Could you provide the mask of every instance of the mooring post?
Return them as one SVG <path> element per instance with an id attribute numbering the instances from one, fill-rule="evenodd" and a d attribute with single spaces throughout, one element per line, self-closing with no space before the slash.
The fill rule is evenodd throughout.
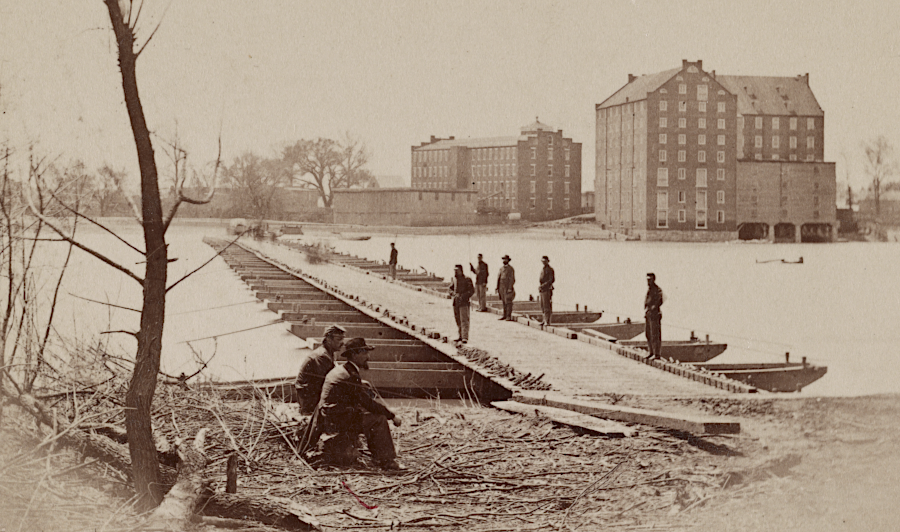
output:
<path id="1" fill-rule="evenodd" d="M 789 352 L 786 352 L 785 355 L 785 363 L 789 363 Z"/>
<path id="2" fill-rule="evenodd" d="M 232 452 L 227 459 L 226 474 L 226 493 L 237 493 L 238 457 L 236 453 Z"/>

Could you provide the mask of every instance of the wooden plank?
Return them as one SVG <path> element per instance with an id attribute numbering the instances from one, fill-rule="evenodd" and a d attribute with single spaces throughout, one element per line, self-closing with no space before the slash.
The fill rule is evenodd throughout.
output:
<path id="1" fill-rule="evenodd" d="M 676 430 L 698 434 L 735 434 L 740 433 L 740 423 L 726 418 L 675 414 L 665 412 L 627 407 L 580 400 L 557 394 L 550 394 L 546 392 L 531 392 L 523 391 L 514 395 L 513 400 L 531 405 L 538 405 L 556 407 L 606 419 L 630 423 L 634 423 Z"/>
<path id="2" fill-rule="evenodd" d="M 635 435 L 636 430 L 617 422 L 601 419 L 569 410 L 545 406 L 524 404 L 514 401 L 498 401 L 490 403 L 494 407 L 505 411 L 529 415 L 543 416 L 555 422 L 584 429 L 611 437 L 629 437 Z"/>

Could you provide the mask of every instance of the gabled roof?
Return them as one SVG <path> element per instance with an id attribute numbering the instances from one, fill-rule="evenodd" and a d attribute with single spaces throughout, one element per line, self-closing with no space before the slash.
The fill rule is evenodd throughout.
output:
<path id="1" fill-rule="evenodd" d="M 502 147 L 516 146 L 519 140 L 528 140 L 523 136 L 505 136 L 503 137 L 496 137 L 476 138 L 445 140 L 441 140 L 424 146 L 414 147 L 414 151 L 426 151 L 443 149 L 447 149 L 454 146 L 461 146 L 469 148 Z"/>
<path id="2" fill-rule="evenodd" d="M 623 87 L 596 107 L 599 109 L 616 106 L 629 102 L 639 101 L 647 98 L 647 94 L 654 91 L 683 69 L 680 67 L 657 73 L 646 75 L 641 75 Z"/>
<path id="3" fill-rule="evenodd" d="M 524 135 L 532 132 L 543 131 L 554 132 L 557 130 L 551 126 L 541 123 L 536 116 L 536 120 L 532 124 L 522 127 L 519 131 Z"/>
<path id="4" fill-rule="evenodd" d="M 808 76 L 788 77 L 760 76 L 731 76 L 719 75 L 715 79 L 729 91 L 737 96 L 738 113 L 744 115 L 786 115 L 823 116 L 824 112 L 819 105 L 808 84 Z"/>

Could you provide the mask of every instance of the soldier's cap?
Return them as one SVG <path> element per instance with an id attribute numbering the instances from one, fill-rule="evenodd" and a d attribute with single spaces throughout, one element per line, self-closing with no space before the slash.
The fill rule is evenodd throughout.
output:
<path id="1" fill-rule="evenodd" d="M 457 268 L 461 270 L 463 269 L 461 268 L 463 268 L 461 264 L 457 264 L 456 266 L 455 264 L 455 268 Z"/>
<path id="2" fill-rule="evenodd" d="M 347 359 L 349 354 L 359 351 L 369 351 L 376 348 L 367 345 L 364 338 L 357 337 L 359 338 L 354 338 L 344 341 L 343 345 L 344 349 L 342 353 L 343 357 Z"/>
<path id="3" fill-rule="evenodd" d="M 511 260 L 510 256 L 508 255 L 504 255 L 502 258 L 502 260 Z"/>
<path id="4" fill-rule="evenodd" d="M 549 262 L 549 260 L 548 256 L 543 256 L 542 258 L 542 262 L 543 261 Z"/>
<path id="5" fill-rule="evenodd" d="M 654 281 L 656 277 L 654 273 L 647 273 L 647 279 L 654 279 Z"/>
<path id="6" fill-rule="evenodd" d="M 346 329 L 337 325 L 332 325 L 326 329 L 324 333 L 325 337 L 332 336 L 340 335 L 342 336 L 346 335 Z"/>

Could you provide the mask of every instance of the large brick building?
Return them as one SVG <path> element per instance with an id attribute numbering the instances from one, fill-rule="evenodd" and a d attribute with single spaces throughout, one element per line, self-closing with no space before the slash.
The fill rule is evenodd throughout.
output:
<path id="1" fill-rule="evenodd" d="M 465 139 L 431 137 L 430 141 L 411 147 L 411 184 L 414 189 L 452 189 L 477 191 L 479 212 L 519 215 L 524 220 L 551 220 L 575 215 L 581 213 L 581 144 L 563 136 L 562 132 L 536 120 L 533 124 L 523 127 L 518 136 Z"/>
<path id="2" fill-rule="evenodd" d="M 738 238 L 780 238 L 800 241 L 802 235 L 809 235 L 809 240 L 820 239 L 835 228 L 835 180 L 833 163 L 823 163 L 824 113 L 810 90 L 808 75 L 793 77 L 720 76 L 703 70 L 701 62 L 683 61 L 681 68 L 639 77 L 630 75 L 627 84 L 596 107 L 596 157 L 595 212 L 597 220 L 612 230 L 653 240 L 726 240 Z"/>

